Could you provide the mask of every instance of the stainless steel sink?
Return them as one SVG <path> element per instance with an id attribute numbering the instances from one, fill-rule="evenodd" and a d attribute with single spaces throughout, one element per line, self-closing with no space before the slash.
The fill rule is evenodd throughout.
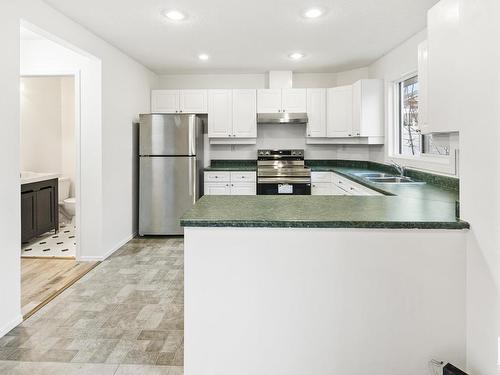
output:
<path id="1" fill-rule="evenodd" d="M 425 184 L 425 182 L 416 181 L 408 177 L 389 176 L 385 176 L 383 177 L 366 177 L 368 180 L 374 183 L 399 184 Z"/>
<path id="2" fill-rule="evenodd" d="M 394 175 L 385 173 L 377 172 L 362 172 L 358 173 L 355 173 L 356 176 L 363 178 L 380 178 L 391 177 L 395 177 Z"/>

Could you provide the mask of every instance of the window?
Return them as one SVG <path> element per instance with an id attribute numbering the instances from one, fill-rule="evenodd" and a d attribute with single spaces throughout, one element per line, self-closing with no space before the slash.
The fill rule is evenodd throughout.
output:
<path id="1" fill-rule="evenodd" d="M 450 155 L 450 144 L 448 135 L 435 136 L 431 135 L 422 135 L 420 131 L 418 118 L 419 89 L 418 76 L 416 75 L 409 78 L 397 82 L 396 86 L 398 114 L 397 119 L 396 138 L 396 145 L 395 149 L 399 155 L 412 157 L 424 154 L 441 155 Z"/>

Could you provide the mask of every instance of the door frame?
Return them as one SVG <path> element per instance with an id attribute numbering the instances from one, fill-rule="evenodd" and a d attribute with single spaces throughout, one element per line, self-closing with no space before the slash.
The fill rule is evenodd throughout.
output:
<path id="1" fill-rule="evenodd" d="M 81 218 L 81 207 L 80 209 L 81 201 L 80 197 L 81 189 L 81 137 L 80 133 L 81 129 L 81 103 L 80 99 L 81 79 L 81 74 L 80 70 L 62 70 L 58 69 L 50 72 L 22 75 L 20 74 L 19 78 L 42 77 L 73 77 L 74 87 L 74 137 L 75 147 L 74 151 L 75 155 L 75 203 L 75 229 L 76 247 L 75 256 L 76 260 L 80 260 L 81 254 L 80 238 L 81 238 L 80 228 Z"/>

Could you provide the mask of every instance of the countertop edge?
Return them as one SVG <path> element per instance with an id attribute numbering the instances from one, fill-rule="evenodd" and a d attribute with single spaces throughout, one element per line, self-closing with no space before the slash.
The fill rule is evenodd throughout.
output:
<path id="1" fill-rule="evenodd" d="M 284 220 L 268 222 L 270 221 L 234 220 L 197 220 L 181 219 L 180 225 L 184 227 L 239 227 L 262 228 L 348 228 L 371 229 L 431 229 L 462 230 L 470 229 L 470 224 L 464 221 L 448 222 L 406 222 L 368 221 L 299 221 L 295 220 L 291 221 Z"/>

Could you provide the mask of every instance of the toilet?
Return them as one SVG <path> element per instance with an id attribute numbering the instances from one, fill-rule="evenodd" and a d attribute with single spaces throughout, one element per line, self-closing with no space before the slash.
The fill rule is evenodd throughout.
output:
<path id="1" fill-rule="evenodd" d="M 74 197 L 70 197 L 70 193 L 71 181 L 68 177 L 60 177 L 58 183 L 58 195 L 59 213 L 65 218 L 67 222 L 72 223 L 74 222 L 75 210 L 75 202 L 76 202 Z"/>

